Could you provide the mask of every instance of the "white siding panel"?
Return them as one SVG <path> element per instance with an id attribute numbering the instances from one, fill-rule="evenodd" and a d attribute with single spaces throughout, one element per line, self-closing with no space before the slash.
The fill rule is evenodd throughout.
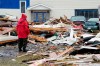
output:
<path id="1" fill-rule="evenodd" d="M 18 17 L 20 17 L 21 14 L 20 9 L 0 9 L 0 15 L 4 14 L 5 16 L 5 14 L 14 15 Z"/>
<path id="2" fill-rule="evenodd" d="M 74 10 L 77 9 L 97 9 L 98 7 L 99 4 L 100 6 L 100 0 L 29 0 L 31 1 L 30 4 L 32 6 L 36 4 L 44 4 L 44 5 L 49 7 L 51 10 L 51 17 L 57 17 L 58 18 L 60 16 L 67 15 L 68 19 L 69 18 L 74 15 Z"/>
<path id="3" fill-rule="evenodd" d="M 71 14 L 73 17 L 74 15 L 74 10 L 70 9 L 53 9 L 51 12 L 51 17 L 59 18 L 61 16 L 62 18 L 65 14 L 69 19 Z"/>

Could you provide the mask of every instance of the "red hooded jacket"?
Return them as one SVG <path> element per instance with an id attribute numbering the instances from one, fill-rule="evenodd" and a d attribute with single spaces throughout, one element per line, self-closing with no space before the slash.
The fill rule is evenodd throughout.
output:
<path id="1" fill-rule="evenodd" d="M 27 38 L 30 32 L 29 29 L 28 23 L 26 19 L 28 17 L 24 14 L 22 14 L 21 18 L 19 20 L 16 28 L 18 36 L 18 38 Z"/>

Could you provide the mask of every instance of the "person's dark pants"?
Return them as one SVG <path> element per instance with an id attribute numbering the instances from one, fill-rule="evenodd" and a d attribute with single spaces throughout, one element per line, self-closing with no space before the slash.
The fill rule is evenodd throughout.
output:
<path id="1" fill-rule="evenodd" d="M 19 52 L 20 51 L 24 51 L 25 53 L 27 44 L 27 38 L 19 38 L 18 43 Z"/>

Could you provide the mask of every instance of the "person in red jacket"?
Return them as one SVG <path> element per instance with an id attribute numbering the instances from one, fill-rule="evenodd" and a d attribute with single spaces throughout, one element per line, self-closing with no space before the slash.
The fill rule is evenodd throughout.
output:
<path id="1" fill-rule="evenodd" d="M 28 17 L 24 14 L 23 13 L 17 24 L 16 31 L 17 29 L 18 40 L 18 44 L 19 52 L 24 51 L 22 52 L 27 52 L 26 48 L 27 44 L 27 39 L 30 32 L 29 29 L 28 23 L 26 18 Z"/>

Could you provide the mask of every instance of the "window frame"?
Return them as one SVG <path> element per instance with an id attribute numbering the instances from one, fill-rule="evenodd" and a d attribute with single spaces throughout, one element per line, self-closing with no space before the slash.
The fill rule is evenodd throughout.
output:
<path id="1" fill-rule="evenodd" d="M 38 19 L 39 21 L 38 17 L 39 19 L 39 14 L 41 14 L 42 18 L 42 22 L 47 22 L 45 21 L 49 20 L 50 16 L 50 12 L 46 11 L 31 11 L 31 20 L 35 22 L 39 22 Z"/>
<path id="2" fill-rule="evenodd" d="M 21 3 L 24 2 L 25 4 L 25 12 L 26 14 L 26 1 L 20 1 L 20 12 L 22 13 L 24 13 L 24 12 L 22 12 L 21 7 Z"/>
<path id="3" fill-rule="evenodd" d="M 98 18 L 99 17 L 97 13 L 98 13 L 98 9 L 75 9 L 75 16 L 85 16 L 87 18 L 85 19 L 94 18 Z M 83 14 L 82 15 L 82 13 L 83 13 Z M 87 13 L 87 14 L 86 15 L 86 13 Z M 96 14 L 95 15 L 95 13 L 96 13 Z M 93 16 L 90 16 L 91 15 Z"/>

